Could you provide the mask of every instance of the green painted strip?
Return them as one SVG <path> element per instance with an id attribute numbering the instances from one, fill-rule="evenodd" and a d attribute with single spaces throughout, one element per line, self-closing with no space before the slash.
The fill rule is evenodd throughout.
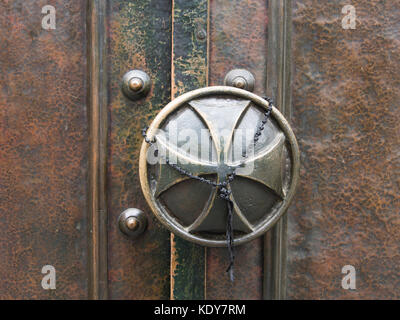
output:
<path id="1" fill-rule="evenodd" d="M 205 264 L 206 248 L 200 246 L 187 241 L 176 236 L 172 236 L 172 249 L 174 270 L 173 271 L 173 289 L 172 293 L 175 300 L 198 300 L 205 299 Z"/>
<path id="2" fill-rule="evenodd" d="M 207 86 L 208 80 L 208 0 L 175 0 L 173 3 L 173 25 L 172 50 L 173 54 L 172 87 L 172 97 L 174 98 L 186 92 Z M 172 236 L 172 261 L 171 265 L 172 279 L 172 298 L 178 300 L 182 300 L 205 299 L 205 267 L 206 249 L 182 239 L 176 236 Z"/>
<path id="3" fill-rule="evenodd" d="M 170 101 L 171 55 L 171 1 L 149 0 L 134 1 L 118 0 L 102 1 L 107 3 L 107 36 L 108 46 L 107 57 L 108 95 L 109 107 L 108 174 L 107 189 L 109 232 L 108 239 L 109 248 L 108 255 L 109 274 L 111 278 L 108 291 L 110 299 L 127 299 L 131 300 L 166 299 L 170 298 L 170 233 L 155 219 L 142 194 L 139 178 L 139 155 L 143 138 L 141 134 L 142 128 L 151 123 L 157 113 Z M 150 220 L 148 228 L 141 237 L 133 242 L 121 235 L 115 224 L 120 213 L 131 206 L 144 210 Z M 121 91 L 121 79 L 126 72 L 133 69 L 144 70 L 152 79 L 152 92 L 144 99 L 133 101 L 125 97 Z"/>

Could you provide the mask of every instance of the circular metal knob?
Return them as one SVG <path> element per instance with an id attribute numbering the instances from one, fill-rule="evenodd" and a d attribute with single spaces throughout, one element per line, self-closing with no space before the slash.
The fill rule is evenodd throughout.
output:
<path id="1" fill-rule="evenodd" d="M 144 83 L 143 82 L 140 78 L 132 78 L 129 82 L 129 87 L 132 91 L 136 92 L 140 91 L 143 87 Z"/>
<path id="2" fill-rule="evenodd" d="M 133 70 L 128 72 L 123 76 L 122 85 L 122 90 L 125 95 L 132 100 L 136 100 L 145 97 L 149 93 L 151 86 L 151 82 L 150 78 L 146 72 L 139 70 Z"/>
<path id="3" fill-rule="evenodd" d="M 143 193 L 149 205 L 156 216 L 166 227 L 176 234 L 188 240 L 207 246 L 217 246 L 238 245 L 249 241 L 265 233 L 283 216 L 293 198 L 299 174 L 299 151 L 296 139 L 290 125 L 281 113 L 270 102 L 248 91 L 251 78 L 241 71 L 230 75 L 228 80 L 235 86 L 218 86 L 199 89 L 183 94 L 168 104 L 155 118 L 147 131 L 140 154 L 139 174 Z M 233 237 L 233 242 L 228 242 L 226 234 Z M 245 91 L 236 87 L 248 88 Z"/>
<path id="4" fill-rule="evenodd" d="M 136 219 L 138 218 L 133 217 L 129 217 L 129 218 L 125 220 L 125 223 L 128 229 L 132 231 L 136 230 L 139 226 L 140 224 L 138 220 Z"/>
<path id="5" fill-rule="evenodd" d="M 118 224 L 121 231 L 126 235 L 133 239 L 134 239 L 141 235 L 145 230 L 147 226 L 147 218 L 145 214 L 141 210 L 134 208 L 130 208 L 121 213 L 118 219 Z"/>
<path id="6" fill-rule="evenodd" d="M 247 83 L 247 81 L 242 77 L 236 77 L 233 81 L 233 86 L 238 88 L 243 89 L 246 87 Z"/>
<path id="7" fill-rule="evenodd" d="M 234 69 L 227 73 L 227 74 L 224 80 L 225 85 L 234 87 L 252 92 L 254 89 L 255 83 L 255 79 L 252 73 L 247 70 L 243 69 Z"/>

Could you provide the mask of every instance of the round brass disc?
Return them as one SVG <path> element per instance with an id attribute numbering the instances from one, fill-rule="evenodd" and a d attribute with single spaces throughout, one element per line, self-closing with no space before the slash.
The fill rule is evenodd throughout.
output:
<path id="1" fill-rule="evenodd" d="M 252 154 L 247 155 L 245 160 L 234 152 L 238 145 L 244 144 L 246 151 L 253 140 L 242 139 L 238 132 L 253 132 L 250 139 L 254 139 L 254 130 L 259 126 L 269 105 L 266 100 L 246 90 L 227 86 L 217 86 L 194 90 L 178 97 L 163 108 L 153 121 L 147 132 L 148 139 L 157 141 L 151 146 L 145 142 L 141 146 L 139 169 L 142 191 L 155 216 L 173 233 L 185 239 L 206 246 L 221 247 L 228 246 L 225 239 L 226 217 L 226 202 L 219 198 L 217 188 L 200 181 L 200 178 L 222 183 L 227 175 L 234 170 L 237 175 L 231 186 L 231 199 L 234 206 L 234 245 L 245 243 L 267 232 L 281 217 L 286 211 L 294 195 L 299 175 L 300 162 L 298 144 L 289 124 L 281 113 L 273 106 L 270 118 L 257 143 Z M 188 178 L 164 162 L 174 159 L 179 167 L 199 178 L 198 180 Z M 186 148 L 189 144 L 190 150 L 204 147 L 204 141 L 211 141 L 206 153 L 197 153 L 199 157 L 194 157 Z M 206 139 L 196 141 L 193 137 L 203 135 L 206 131 Z M 175 142 L 172 138 L 174 132 L 178 137 Z"/>

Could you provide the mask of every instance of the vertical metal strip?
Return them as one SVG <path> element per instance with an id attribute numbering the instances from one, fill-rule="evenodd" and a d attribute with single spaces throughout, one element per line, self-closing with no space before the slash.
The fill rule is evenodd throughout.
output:
<path id="1" fill-rule="evenodd" d="M 258 95 L 266 95 L 266 82 L 265 77 L 267 66 L 268 16 L 266 0 L 248 1 L 231 0 L 227 1 L 210 1 L 210 32 L 209 79 L 211 85 L 221 85 L 228 71 L 237 68 L 247 69 L 255 76 L 255 84 L 254 93 Z M 228 253 L 226 248 L 207 248 L 207 299 L 222 299 L 226 300 L 235 299 L 263 299 L 263 238 L 261 237 L 250 242 L 235 248 L 235 280 L 233 286 L 226 272 L 228 264 Z"/>
<path id="2" fill-rule="evenodd" d="M 107 299 L 107 233 L 106 188 L 106 158 L 107 136 L 107 114 L 105 61 L 106 39 L 105 33 L 106 1 L 102 0 L 96 0 L 94 1 L 88 1 L 88 72 L 88 94 L 90 139 L 89 174 L 89 221 L 88 225 L 89 237 L 89 269 L 90 278 L 89 281 L 89 299 Z"/>
<path id="3" fill-rule="evenodd" d="M 268 48 L 267 79 L 267 95 L 273 97 L 276 102 L 277 106 L 287 119 L 290 119 L 291 113 L 291 27 L 291 0 L 270 0 L 268 9 L 269 13 Z M 285 214 L 274 228 L 266 235 L 264 243 L 264 299 L 285 299 L 286 293 L 286 267 L 287 245 L 287 218 Z"/>
<path id="4" fill-rule="evenodd" d="M 172 99 L 188 91 L 199 88 L 204 87 L 208 85 L 208 48 L 209 9 L 208 0 L 174 0 L 172 8 L 172 54 L 171 77 L 171 97 Z M 189 242 L 171 234 L 171 299 L 182 299 L 186 300 L 201 299 L 205 299 L 206 248 L 200 246 Z"/>
<path id="5" fill-rule="evenodd" d="M 140 147 L 143 141 L 141 131 L 170 100 L 171 36 L 171 1 L 149 0 L 134 1 L 118 0 L 107 0 L 107 53 L 106 57 L 107 73 L 107 94 L 109 119 L 108 130 L 107 175 L 108 247 L 108 294 L 110 299 L 165 299 L 170 297 L 170 233 L 158 223 L 142 195 L 139 176 L 139 161 Z M 143 210 L 148 218 L 148 227 L 145 233 L 133 242 L 121 233 L 116 222 L 121 212 L 132 207 Z M 152 83 L 150 92 L 145 98 L 133 101 L 124 96 L 121 90 L 121 79 L 126 72 L 135 69 L 142 70 L 148 74 Z"/>

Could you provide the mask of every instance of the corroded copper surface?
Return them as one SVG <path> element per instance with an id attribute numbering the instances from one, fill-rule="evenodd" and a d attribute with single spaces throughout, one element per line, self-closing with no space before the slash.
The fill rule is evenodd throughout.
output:
<path id="1" fill-rule="evenodd" d="M 400 76 L 398 71 L 400 67 L 399 30 L 400 3 L 395 1 L 360 0 L 356 2 L 357 23 L 355 30 L 344 30 L 341 25 L 343 1 L 329 1 L 295 0 L 293 7 L 293 53 L 295 69 L 293 105 L 293 120 L 302 153 L 302 170 L 298 195 L 289 213 L 288 287 L 287 294 L 289 299 L 400 299 L 400 203 L 399 194 Z M 346 265 L 353 265 L 357 272 L 357 289 L 346 291 L 341 288 L 342 268 Z"/>
<path id="2" fill-rule="evenodd" d="M 47 1 L 1 1 L 0 8 L 0 131 L 0 274 L 0 299 L 87 299 L 87 281 L 88 277 L 87 260 L 86 200 L 87 190 L 87 150 L 88 146 L 86 104 L 86 60 L 85 29 L 86 1 L 50 1 L 57 11 L 56 30 L 43 30 L 41 26 L 41 9 Z M 40 272 L 45 264 L 56 267 L 56 290 L 43 290 L 40 284 L 44 275 Z"/>
<path id="3" fill-rule="evenodd" d="M 157 222 L 147 205 L 140 188 L 138 167 L 140 147 L 142 142 L 141 129 L 149 124 L 159 110 L 170 101 L 171 59 L 171 3 L 167 1 L 153 1 L 149 0 L 128 2 L 120 0 L 110 1 L 107 16 L 109 49 L 107 54 L 109 91 L 109 108 L 110 116 L 108 164 L 108 184 L 107 189 L 109 210 L 108 214 L 109 246 L 108 258 L 109 276 L 109 299 L 170 299 L 170 233 Z M 133 69 L 144 70 L 152 79 L 152 87 L 146 99 L 131 101 L 122 94 L 120 87 L 121 80 L 124 73 Z M 119 230 L 116 222 L 119 214 L 129 207 L 139 208 L 149 216 L 149 226 L 143 235 L 133 241 L 124 236 Z"/>
<path id="4" fill-rule="evenodd" d="M 268 24 L 267 5 L 265 0 L 250 0 L 246 1 L 234 0 L 222 0 L 218 1 L 211 1 L 210 6 L 210 38 L 209 79 L 210 85 L 222 85 L 226 74 L 233 69 L 243 68 L 253 73 L 256 80 L 255 85 L 254 93 L 261 95 L 265 93 L 267 55 L 267 28 Z"/>
<path id="5" fill-rule="evenodd" d="M 227 264 L 229 257 L 226 248 L 207 248 L 207 261 L 206 274 L 207 278 L 206 289 L 206 298 L 210 300 L 213 299 L 222 299 L 226 300 L 237 299 L 249 300 L 254 299 L 262 299 L 262 289 L 263 259 L 262 255 L 263 241 L 261 237 L 247 244 L 236 247 L 235 252 L 236 256 L 234 274 L 235 280 L 232 284 L 226 274 Z"/>
<path id="6" fill-rule="evenodd" d="M 244 68 L 252 72 L 256 79 L 255 93 L 261 95 L 265 93 L 267 38 L 267 5 L 264 0 L 234 1 L 220 0 L 222 1 L 210 1 L 210 42 L 209 75 L 210 85 L 221 85 L 227 72 L 235 68 Z M 262 240 L 258 239 L 237 248 L 236 253 L 235 281 L 233 286 L 225 274 L 228 258 L 226 250 L 219 248 L 211 248 L 207 250 L 206 299 L 262 299 Z"/>
<path id="7" fill-rule="evenodd" d="M 208 46 L 206 37 L 207 33 L 208 7 L 209 0 L 173 0 L 172 21 L 173 27 L 172 40 L 171 97 L 173 99 L 186 92 L 199 88 L 207 86 L 208 80 Z M 206 248 L 187 241 L 171 233 L 171 299 L 178 300 L 199 300 L 205 298 L 205 262 Z M 191 206 L 195 206 L 193 202 Z"/>

